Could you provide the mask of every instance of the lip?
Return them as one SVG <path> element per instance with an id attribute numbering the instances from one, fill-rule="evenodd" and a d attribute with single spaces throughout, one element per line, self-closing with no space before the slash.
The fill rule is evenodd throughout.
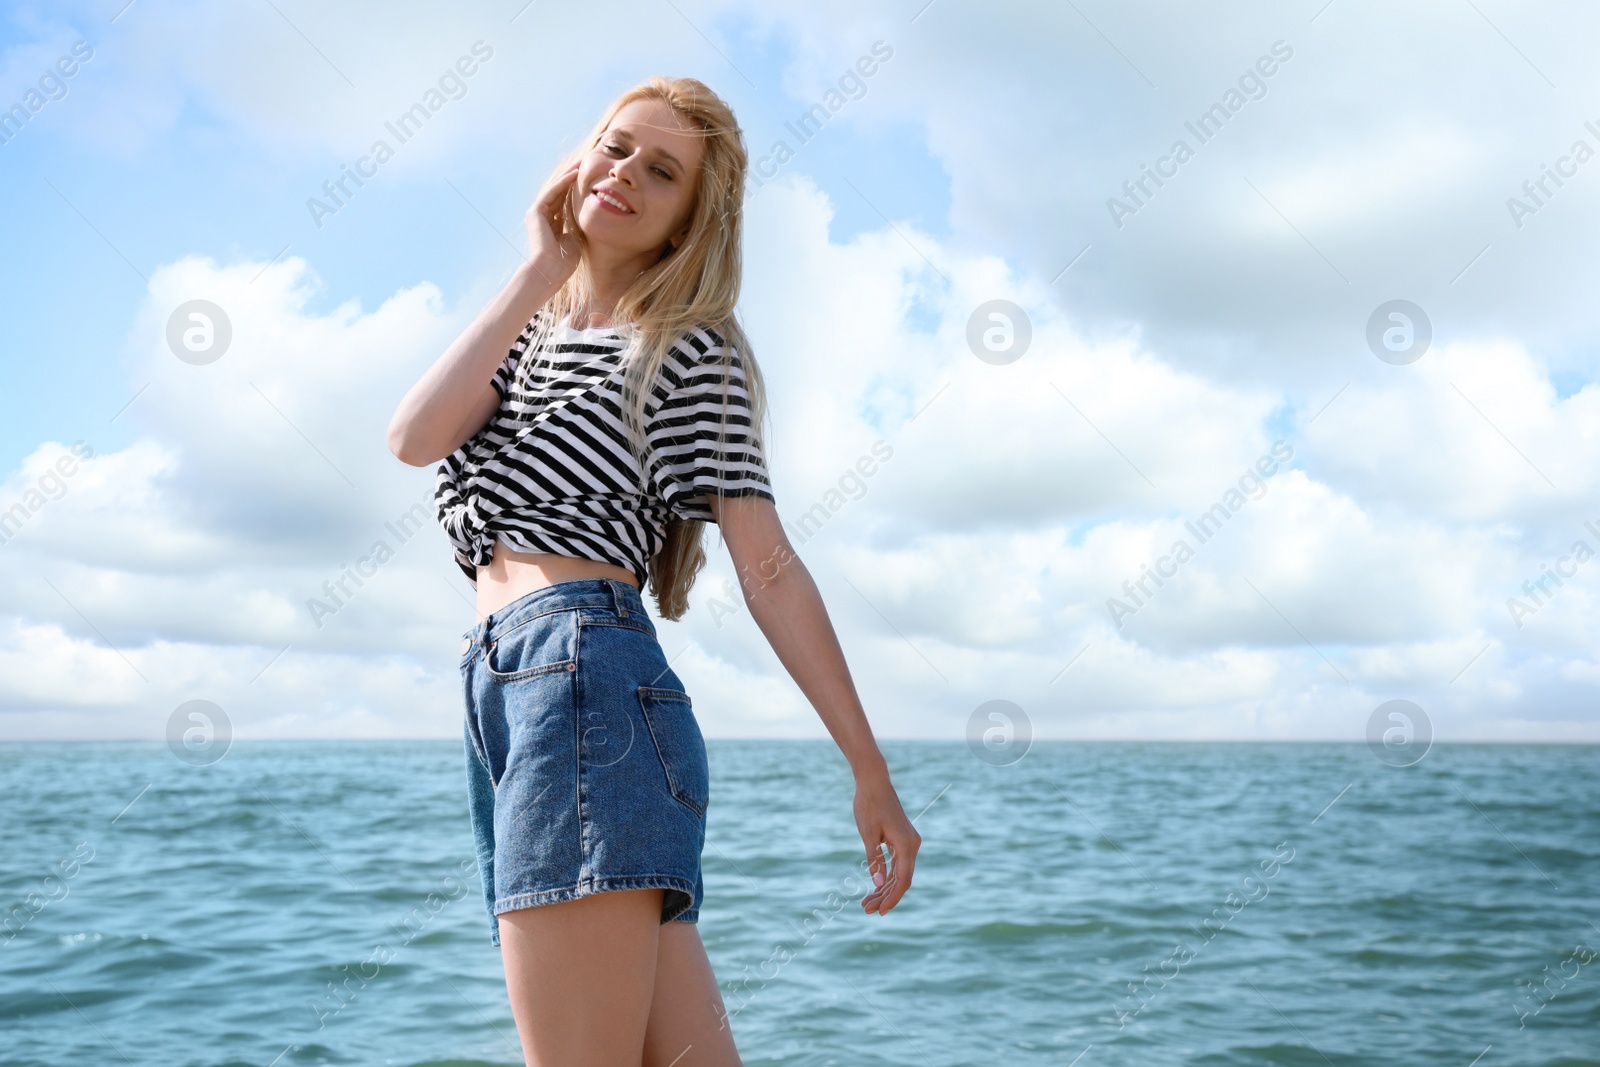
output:
<path id="1" fill-rule="evenodd" d="M 631 202 L 619 192 L 612 188 L 603 188 L 597 187 L 592 190 L 590 195 L 594 197 L 601 209 L 619 215 L 635 214 L 636 210 Z M 599 196 L 602 192 L 627 206 L 627 211 L 620 210 Z"/>

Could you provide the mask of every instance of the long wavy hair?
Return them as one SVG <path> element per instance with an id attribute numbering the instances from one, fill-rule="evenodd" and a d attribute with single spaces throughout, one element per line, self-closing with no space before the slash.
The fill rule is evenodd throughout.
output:
<path id="1" fill-rule="evenodd" d="M 703 150 L 687 236 L 681 246 L 666 245 L 657 261 L 641 273 L 618 300 L 610 318 L 626 341 L 622 412 L 636 457 L 644 456 L 646 402 L 672 344 L 694 329 L 709 326 L 724 338 L 722 439 L 718 451 L 726 451 L 729 373 L 733 351 L 739 354 L 745 372 L 752 434 L 765 441 L 762 429 L 767 412 L 765 383 L 736 313 L 742 278 L 742 209 L 748 160 L 743 134 L 729 105 L 696 79 L 655 76 L 626 91 L 612 102 L 587 138 L 553 168 L 553 178 L 594 148 L 620 109 L 637 100 L 659 100 L 674 110 L 702 138 Z M 662 618 L 676 620 L 687 610 L 689 592 L 705 561 L 703 521 L 669 515 L 663 545 L 649 563 L 649 584 Z M 586 255 L 576 270 L 542 309 L 528 352 L 543 353 L 551 331 L 572 313 L 589 307 L 592 290 Z M 568 197 L 563 212 L 566 228 L 577 230 Z"/>

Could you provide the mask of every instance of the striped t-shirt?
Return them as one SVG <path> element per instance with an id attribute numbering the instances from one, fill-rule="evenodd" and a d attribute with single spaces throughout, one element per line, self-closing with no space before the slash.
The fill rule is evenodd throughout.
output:
<path id="1" fill-rule="evenodd" d="M 543 360 L 528 351 L 539 317 L 534 316 L 491 379 L 501 404 L 483 428 L 440 464 L 435 493 L 437 512 L 458 564 L 475 587 L 477 567 L 490 563 L 497 538 L 514 551 L 558 554 L 612 563 L 633 571 L 643 589 L 650 560 L 664 544 L 668 515 L 714 522 L 705 495 L 772 497 L 759 431 L 752 427 L 743 359 L 716 330 L 704 327 L 687 332 L 669 348 L 644 410 L 644 453 L 634 455 L 622 415 L 625 339 L 611 327 L 576 330 L 565 322 L 552 330 Z"/>

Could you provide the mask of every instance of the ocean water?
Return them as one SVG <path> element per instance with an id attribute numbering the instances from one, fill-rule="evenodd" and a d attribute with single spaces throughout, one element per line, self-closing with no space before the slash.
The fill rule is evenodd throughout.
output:
<path id="1" fill-rule="evenodd" d="M 701 927 L 748 1065 L 1372 1065 L 1487 1067 L 1600 1064 L 1600 755 L 1597 747 L 1438 745 L 1413 767 L 1387 767 L 1359 744 L 1038 743 L 1016 764 L 992 767 L 959 743 L 884 742 L 899 790 L 925 841 L 910 894 L 887 918 L 840 903 L 864 854 L 852 824 L 849 772 L 829 743 L 710 741 L 713 784 Z M 0 744 L 0 902 L 10 919 L 0 938 L 0 1065 L 520 1064 L 497 950 L 491 945 L 475 875 L 460 742 L 238 743 L 216 764 L 188 767 L 158 743 Z M 355 991 L 335 1000 L 330 982 Z"/>

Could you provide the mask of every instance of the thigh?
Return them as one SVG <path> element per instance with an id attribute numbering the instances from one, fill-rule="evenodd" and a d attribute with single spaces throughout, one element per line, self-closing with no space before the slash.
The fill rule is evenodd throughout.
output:
<path id="1" fill-rule="evenodd" d="M 599 893 L 574 900 L 500 913 L 501 944 L 509 996 L 528 1067 L 639 1067 L 654 988 L 663 890 L 650 889 Z"/>
<path id="2" fill-rule="evenodd" d="M 643 1067 L 742 1067 L 718 986 L 695 923 L 670 922 L 661 924 L 654 987 L 645 1037 Z"/>

